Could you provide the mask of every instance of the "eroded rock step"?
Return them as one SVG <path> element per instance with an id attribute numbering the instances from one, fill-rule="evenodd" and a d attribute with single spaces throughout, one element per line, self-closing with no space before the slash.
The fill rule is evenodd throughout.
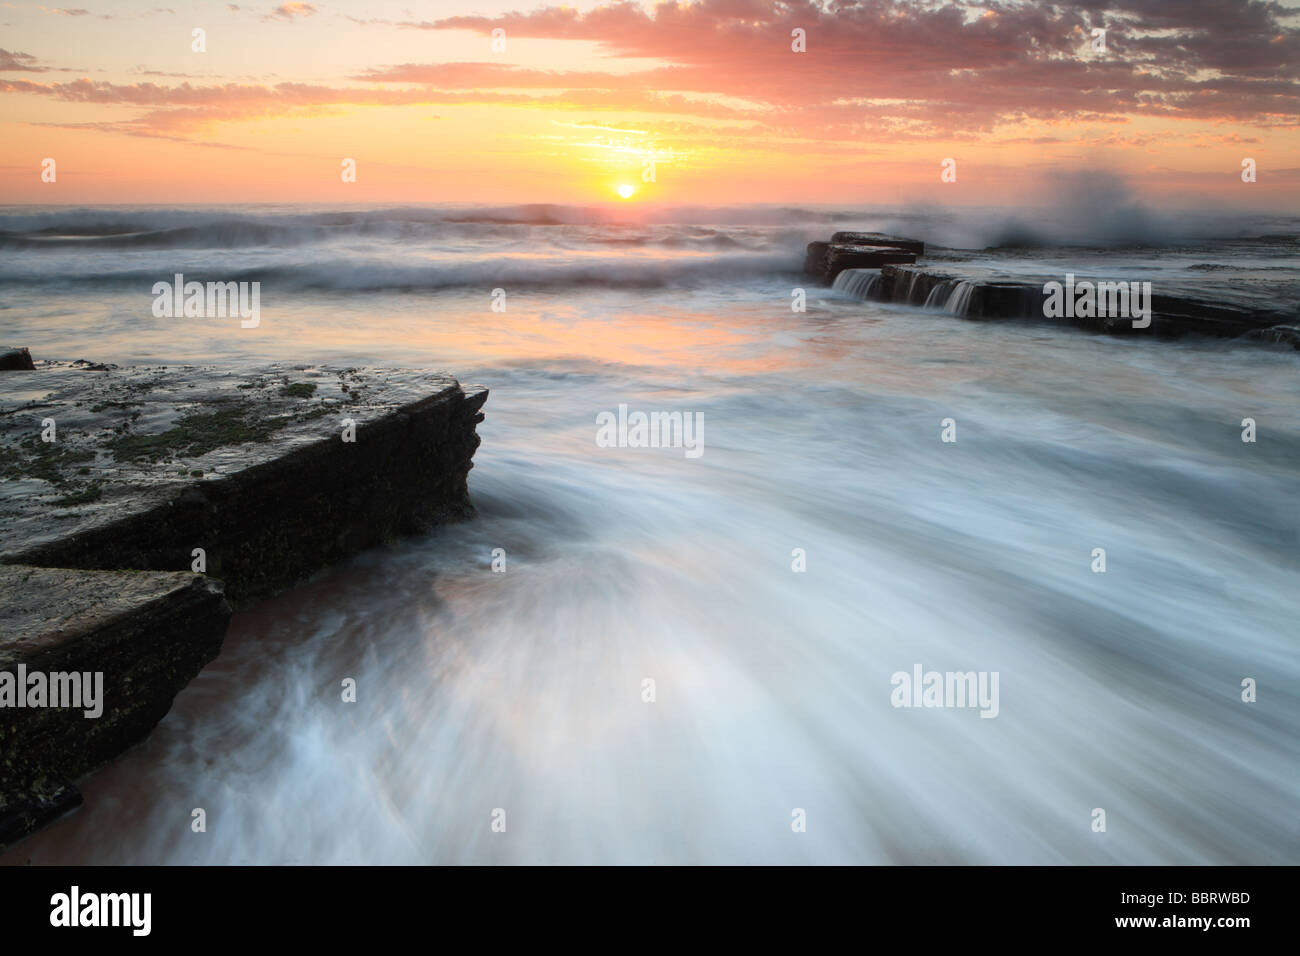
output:
<path id="1" fill-rule="evenodd" d="M 0 765 L 0 846 L 12 843 L 82 802 L 74 781 L 143 739 L 168 711 L 176 694 L 219 654 L 231 611 L 219 581 L 201 575 L 181 572 L 87 571 L 0 565 Z M 75 706 L 54 707 L 70 700 Z"/>

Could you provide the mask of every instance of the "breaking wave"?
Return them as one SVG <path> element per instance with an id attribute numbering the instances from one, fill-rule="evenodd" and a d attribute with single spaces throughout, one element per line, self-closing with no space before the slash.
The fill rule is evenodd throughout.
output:
<path id="1" fill-rule="evenodd" d="M 93 262 L 84 263 L 82 271 L 74 274 L 49 269 L 36 273 L 10 262 L 0 265 L 0 282 L 20 279 L 30 285 L 121 289 L 135 287 L 147 291 L 157 281 L 171 281 L 173 270 L 182 272 L 186 281 L 258 281 L 275 290 L 402 292 L 413 293 L 468 288 L 494 287 L 560 290 L 577 287 L 635 288 L 706 287 L 726 279 L 765 278 L 795 272 L 792 256 L 781 253 L 761 254 L 705 254 L 673 257 L 649 256 L 630 258 L 615 255 L 571 257 L 558 254 L 524 259 L 508 257 L 450 261 L 398 262 L 379 257 L 349 257 L 279 265 L 261 264 L 250 267 L 230 259 L 220 264 L 209 259 L 189 266 L 175 260 L 159 261 L 153 266 L 124 268 L 110 263 L 97 270 Z"/>

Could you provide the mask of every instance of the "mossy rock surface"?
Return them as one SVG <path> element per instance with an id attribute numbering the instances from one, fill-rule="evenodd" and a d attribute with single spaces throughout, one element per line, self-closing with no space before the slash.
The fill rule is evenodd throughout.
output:
<path id="1" fill-rule="evenodd" d="M 359 549 L 419 528 L 471 514 L 465 481 L 478 440 L 475 428 L 487 391 L 463 388 L 448 374 L 425 370 L 272 366 L 243 370 L 202 367 L 128 367 L 42 362 L 36 372 L 0 378 L 0 561 L 73 567 L 188 570 L 194 547 L 206 547 L 239 598 L 268 593 Z M 343 441 L 344 422 L 352 423 L 353 442 Z M 329 501 L 328 509 L 310 510 L 308 501 Z M 55 441 L 42 441 L 51 420 Z"/>

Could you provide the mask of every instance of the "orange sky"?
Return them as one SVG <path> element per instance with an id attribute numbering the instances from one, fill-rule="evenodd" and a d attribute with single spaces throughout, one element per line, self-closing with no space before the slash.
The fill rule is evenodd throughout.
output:
<path id="1" fill-rule="evenodd" d="M 180 3 L 167 9 L 121 0 L 83 9 L 0 2 L 0 202 L 614 202 L 619 184 L 636 184 L 635 202 L 1015 203 L 1067 188 L 1070 170 L 1099 167 L 1120 174 L 1143 202 L 1300 211 L 1300 19 L 1246 0 L 1199 4 L 1117 0 L 1103 17 L 1083 5 L 962 5 L 865 0 L 828 11 L 825 4 L 739 0 L 657 5 L 584 3 L 512 15 L 510 0 L 285 4 Z M 1240 181 L 1245 157 L 1257 161 L 1258 182 Z M 941 182 L 943 159 L 956 159 L 957 182 Z M 345 157 L 357 160 L 356 183 L 339 176 Z M 1092 29 L 1106 28 L 1106 51 L 1091 50 Z M 55 182 L 42 182 L 42 161 L 55 160 Z M 806 53 L 791 50 L 795 29 L 806 34 Z M 195 28 L 204 30 L 204 52 L 192 50 Z M 492 30 L 504 30 L 504 50 L 492 46 Z"/>

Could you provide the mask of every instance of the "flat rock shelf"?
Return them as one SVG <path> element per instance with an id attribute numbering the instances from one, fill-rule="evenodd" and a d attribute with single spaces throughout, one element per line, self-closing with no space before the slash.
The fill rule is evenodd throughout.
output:
<path id="1" fill-rule="evenodd" d="M 851 232 L 835 232 L 829 242 L 815 241 L 807 245 L 804 267 L 805 273 L 828 283 L 846 269 L 863 268 L 879 268 L 887 264 L 912 264 L 924 253 L 924 243 L 918 240 L 889 236 L 877 233 Z"/>
<path id="2" fill-rule="evenodd" d="M 1026 276 L 954 261 L 953 250 L 939 250 L 945 260 L 938 268 L 916 264 L 926 249 L 922 241 L 873 233 L 837 232 L 828 240 L 808 243 L 804 264 L 805 274 L 852 298 L 922 308 L 967 319 L 1027 319 L 1063 322 L 1098 332 L 1172 338 L 1188 335 L 1254 340 L 1300 347 L 1300 319 L 1294 299 L 1283 295 L 1275 302 L 1264 303 L 1238 290 L 1217 283 L 1210 292 L 1189 282 L 1159 283 L 1159 291 L 1150 292 L 1151 282 L 1145 282 L 1148 311 L 1137 324 L 1128 309 L 1130 283 L 1080 274 L 1078 281 L 1095 287 L 1098 305 L 1076 315 L 1071 308 L 1063 316 L 1048 308 L 1048 283 L 1067 284 L 1059 292 L 1072 299 L 1073 275 Z"/>
<path id="3" fill-rule="evenodd" d="M 466 489 L 487 390 L 426 370 L 275 365 L 247 372 L 208 367 L 131 367 L 40 361 L 33 368 L 0 373 L 0 772 L 0 845 L 10 843 L 80 802 L 74 780 L 143 738 L 168 710 L 174 697 L 219 652 L 231 612 L 361 550 L 475 514 Z M 3 696 L 22 673 L 103 674 L 103 713 L 87 718 L 80 708 L 17 705 Z"/>

